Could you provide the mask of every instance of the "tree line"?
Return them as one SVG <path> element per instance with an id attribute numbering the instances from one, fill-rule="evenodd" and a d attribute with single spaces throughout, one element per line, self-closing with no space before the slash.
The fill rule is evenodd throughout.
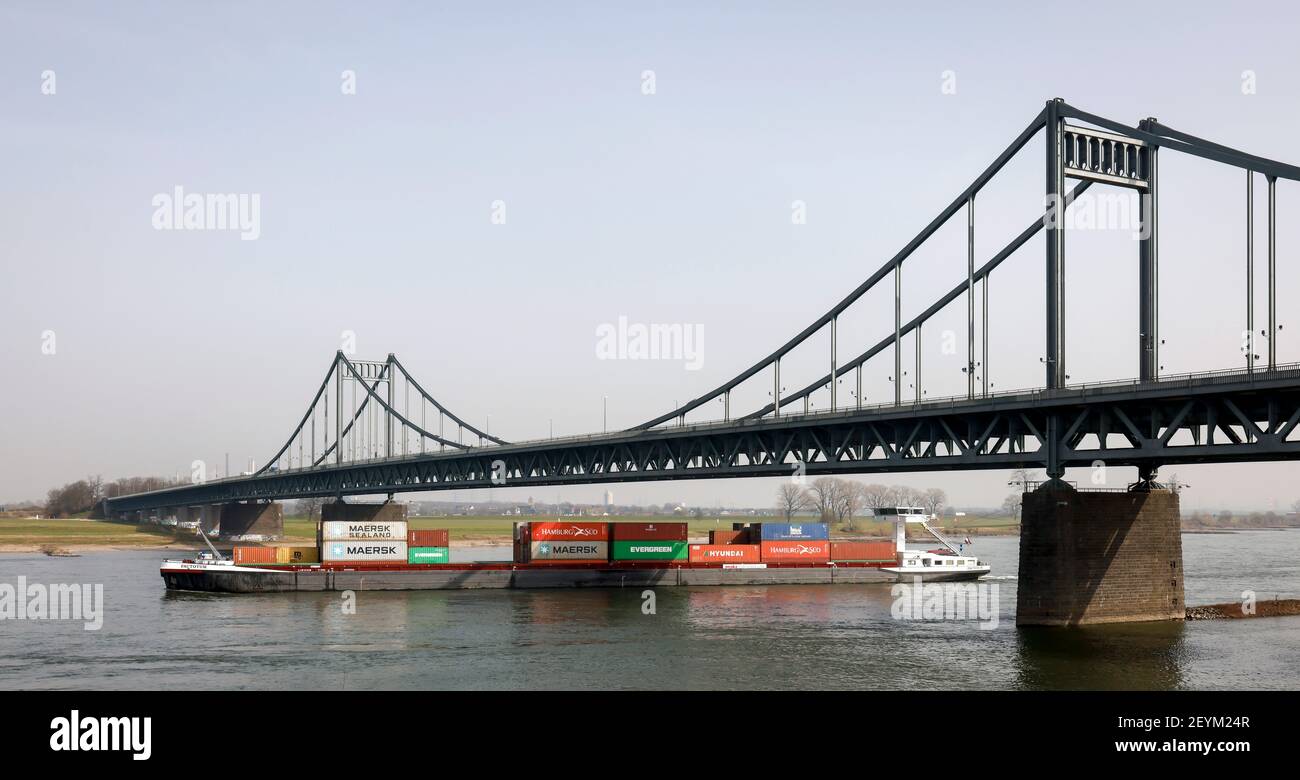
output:
<path id="1" fill-rule="evenodd" d="M 931 514 L 937 514 L 946 506 L 947 498 L 945 491 L 937 488 L 921 489 L 904 486 L 890 486 L 879 484 L 869 484 L 833 477 L 820 477 L 806 487 L 796 482 L 783 483 L 778 491 L 777 511 L 789 522 L 796 514 L 810 511 L 825 522 L 840 524 L 853 531 L 855 517 L 881 507 L 902 506 L 921 507 Z"/>
<path id="2" fill-rule="evenodd" d="M 48 492 L 44 510 L 45 515 L 52 518 L 67 517 L 93 510 L 105 498 L 166 488 L 181 484 L 180 481 L 157 477 L 129 477 L 107 482 L 97 475 L 52 489 Z"/>

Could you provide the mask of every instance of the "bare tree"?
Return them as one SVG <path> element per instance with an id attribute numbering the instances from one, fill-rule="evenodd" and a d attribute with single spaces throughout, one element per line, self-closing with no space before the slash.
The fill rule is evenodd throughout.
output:
<path id="1" fill-rule="evenodd" d="M 890 488 L 884 485 L 878 484 L 860 485 L 862 496 L 862 507 L 864 510 L 869 509 L 876 509 L 882 507 L 889 506 L 892 496 Z"/>
<path id="2" fill-rule="evenodd" d="M 807 492 L 800 486 L 792 482 L 784 482 L 778 492 L 777 510 L 789 522 L 794 515 L 810 506 L 810 498 Z"/>
<path id="3" fill-rule="evenodd" d="M 79 480 L 48 491 L 45 512 L 51 518 L 65 517 L 93 509 L 98 497 L 94 486 L 89 480 Z"/>
<path id="4" fill-rule="evenodd" d="M 849 530 L 855 530 L 854 517 L 863 506 L 865 499 L 865 488 L 860 483 L 838 480 L 837 493 L 835 504 L 835 514 L 838 522 Z"/>
<path id="5" fill-rule="evenodd" d="M 930 488 L 922 494 L 921 504 L 929 514 L 938 515 L 942 509 L 946 506 L 947 497 L 944 490 L 937 488 Z"/>
<path id="6" fill-rule="evenodd" d="M 821 520 L 827 522 L 836 517 L 836 506 L 839 496 L 841 481 L 828 477 L 822 477 L 813 482 L 809 491 L 809 503 L 817 512 Z"/>
<path id="7" fill-rule="evenodd" d="M 908 505 L 908 494 L 909 488 L 895 485 L 887 487 L 887 506 L 904 506 Z"/>
<path id="8" fill-rule="evenodd" d="M 1004 501 L 1002 507 L 1004 511 L 1011 515 L 1014 520 L 1019 521 L 1022 504 L 1022 494 L 1018 493 L 1011 493 Z"/>
<path id="9" fill-rule="evenodd" d="M 1038 475 L 1034 471 L 1024 468 L 1018 468 L 1013 471 L 1011 477 L 1008 482 L 1009 485 L 1021 487 L 1021 492 L 1028 492 L 1030 483 L 1038 480 Z"/>
<path id="10" fill-rule="evenodd" d="M 306 498 L 298 501 L 297 509 L 309 520 L 319 520 L 321 517 L 322 506 L 329 501 L 324 498 Z"/>

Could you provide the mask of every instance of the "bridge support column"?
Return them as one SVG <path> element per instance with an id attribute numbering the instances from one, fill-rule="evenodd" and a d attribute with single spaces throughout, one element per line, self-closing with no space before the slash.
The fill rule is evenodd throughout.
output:
<path id="1" fill-rule="evenodd" d="M 197 522 L 200 528 L 207 534 L 211 535 L 216 533 L 219 525 L 219 511 L 207 511 L 209 507 L 201 506 L 182 506 L 175 508 L 175 513 L 178 523 L 182 525 L 193 522 Z M 215 509 L 219 510 L 220 505 L 216 505 Z"/>
<path id="2" fill-rule="evenodd" d="M 214 513 L 220 530 L 220 538 L 224 540 L 272 540 L 281 538 L 284 534 L 283 517 L 283 506 L 279 503 L 248 503 L 232 502 L 203 508 L 205 515 L 202 521 L 206 529 L 212 521 Z"/>
<path id="3" fill-rule="evenodd" d="M 377 521 L 381 522 L 407 520 L 407 504 L 389 501 L 382 503 L 350 503 L 336 502 L 324 504 L 321 509 L 321 520 L 325 522 L 332 521 L 365 522 Z"/>
<path id="4" fill-rule="evenodd" d="M 1139 377 L 1141 381 L 1152 381 L 1158 378 L 1159 371 L 1158 264 L 1158 147 L 1152 146 L 1146 151 L 1148 164 L 1146 173 L 1147 191 L 1139 194 L 1139 211 L 1141 223 L 1141 232 L 1139 248 Z M 1153 117 L 1139 123 L 1140 129 L 1149 130 L 1157 122 Z"/>
<path id="5" fill-rule="evenodd" d="M 1065 181 L 1062 157 L 1064 121 L 1060 115 L 1060 98 L 1047 102 L 1046 135 L 1046 199 L 1051 212 L 1045 225 L 1046 249 L 1046 344 L 1044 361 L 1046 366 L 1046 387 L 1049 391 L 1066 385 L 1065 365 L 1065 227 L 1066 205 L 1064 201 Z"/>
<path id="6" fill-rule="evenodd" d="M 1080 492 L 1057 480 L 1024 494 L 1017 592 L 1017 625 L 1061 626 L 1184 619 L 1185 613 L 1179 495 L 1159 488 L 1144 492 Z"/>

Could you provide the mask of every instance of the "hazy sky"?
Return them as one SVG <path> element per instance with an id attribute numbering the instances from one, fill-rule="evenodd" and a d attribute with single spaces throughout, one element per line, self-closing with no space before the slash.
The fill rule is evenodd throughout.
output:
<path id="1" fill-rule="evenodd" d="M 1300 11 L 1285 2 L 1232 10 L 1218 3 L 1021 4 L 996 14 L 976 4 L 737 3 L 706 11 L 697 3 L 492 4 L 473 11 L 459 4 L 188 3 L 58 4 L 7 2 L 0 11 L 0 137 L 6 161 L 0 179 L 0 366 L 0 501 L 39 498 L 52 486 L 87 475 L 186 474 L 193 459 L 237 465 L 273 454 L 299 418 L 345 331 L 354 332 L 360 359 L 396 353 L 424 385 L 461 415 L 513 440 L 600 431 L 602 398 L 608 395 L 610 428 L 632 426 L 718 385 L 801 329 L 887 260 L 957 194 L 1054 96 L 1128 124 L 1150 115 L 1188 132 L 1289 162 L 1300 162 L 1300 54 L 1294 45 Z M 1245 174 L 1170 152 L 1162 156 L 1161 319 L 1166 373 L 1237 367 L 1245 310 Z M 1130 227 L 1069 233 L 1067 364 L 1073 382 L 1136 376 L 1137 251 Z M 994 273 L 991 378 L 997 390 L 1042 385 L 1043 242 L 1037 238 Z M 982 263 L 1042 209 L 1042 140 L 1035 140 L 977 202 L 977 248 Z M 1167 468 L 1190 483 L 1187 506 L 1288 506 L 1300 496 L 1296 464 Z M 238 230 L 155 230 L 155 196 L 186 192 L 258 196 L 257 240 L 242 240 Z M 700 360 L 598 360 L 596 329 L 625 317 L 632 323 L 682 324 L 704 334 Z M 905 318 L 965 275 L 965 219 L 960 215 L 904 267 Z M 929 327 L 923 344 L 925 391 L 935 397 L 963 391 L 965 301 L 960 299 Z M 772 480 L 615 485 L 616 501 L 769 504 Z M 1279 287 L 1284 304 L 1300 293 L 1300 186 L 1279 184 Z M 884 336 L 892 323 L 891 290 L 879 289 L 842 321 L 839 349 L 847 359 Z M 880 481 L 944 487 L 957 504 L 998 504 L 1007 490 L 1003 473 L 909 475 Z M 826 369 L 825 347 L 813 346 L 783 365 L 787 388 L 801 386 Z M 868 365 L 868 400 L 890 397 L 888 353 Z M 1257 184 L 1257 310 L 1263 322 L 1263 180 Z M 732 398 L 736 412 L 763 404 L 770 380 L 766 374 Z M 540 499 L 598 500 L 602 486 L 530 491 Z M 1282 337 L 1280 360 L 1300 361 L 1300 336 Z M 958 355 L 940 349 L 944 329 L 958 332 Z M 806 204 L 806 224 L 792 224 L 795 201 Z"/>

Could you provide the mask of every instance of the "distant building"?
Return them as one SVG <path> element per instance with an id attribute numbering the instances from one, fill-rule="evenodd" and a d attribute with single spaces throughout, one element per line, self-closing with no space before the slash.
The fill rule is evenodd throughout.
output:
<path id="1" fill-rule="evenodd" d="M 604 506 L 607 510 L 612 508 L 614 499 L 612 491 L 607 490 L 604 495 Z"/>

